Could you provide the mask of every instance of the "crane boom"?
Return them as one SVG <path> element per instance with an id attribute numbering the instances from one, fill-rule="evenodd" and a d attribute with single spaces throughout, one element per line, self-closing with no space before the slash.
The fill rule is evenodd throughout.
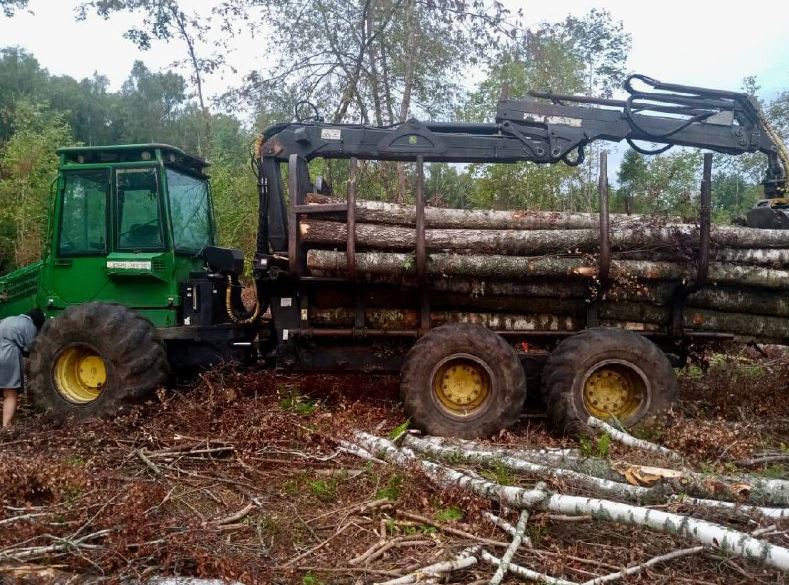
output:
<path id="1" fill-rule="evenodd" d="M 426 122 L 411 119 L 402 124 L 389 126 L 325 123 L 319 119 L 278 124 L 263 131 L 257 159 L 261 202 L 259 253 L 270 235 L 273 250 L 282 249 L 286 237 L 284 202 L 278 163 L 288 161 L 292 155 L 309 160 L 314 158 L 407 161 L 477 163 L 509 163 L 525 161 L 541 164 L 565 163 L 574 167 L 584 161 L 585 146 L 595 141 L 626 142 L 642 154 L 659 154 L 674 146 L 696 147 L 731 155 L 762 152 L 768 160 L 763 183 L 766 199 L 780 206 L 789 202 L 784 198 L 789 167 L 789 156 L 777 133 L 770 128 L 753 97 L 743 93 L 664 83 L 642 75 L 630 75 L 623 86 L 629 97 L 622 101 L 533 91 L 527 99 L 501 99 L 494 123 Z M 651 150 L 638 145 L 636 141 L 662 145 Z M 635 83 L 643 84 L 647 90 L 636 89 Z"/>

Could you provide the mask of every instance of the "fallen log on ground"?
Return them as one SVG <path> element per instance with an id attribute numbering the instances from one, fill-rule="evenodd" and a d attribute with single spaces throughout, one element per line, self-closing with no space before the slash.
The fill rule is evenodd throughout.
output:
<path id="1" fill-rule="evenodd" d="M 426 456 L 450 462 L 464 461 L 469 463 L 498 464 L 513 471 L 528 473 L 561 481 L 576 489 L 581 489 L 599 496 L 616 498 L 639 503 L 653 503 L 665 502 L 672 495 L 688 494 L 697 497 L 693 502 L 699 507 L 721 508 L 716 504 L 708 504 L 709 500 L 721 498 L 737 506 L 748 503 L 744 509 L 774 519 L 789 518 L 789 508 L 776 508 L 771 506 L 789 506 L 789 482 L 755 477 L 737 477 L 715 476 L 688 471 L 649 467 L 622 462 L 610 463 L 600 459 L 594 467 L 598 474 L 602 471 L 605 478 L 562 467 L 533 463 L 517 457 L 493 453 L 482 449 L 462 448 L 449 441 L 436 441 L 405 435 L 402 445 Z M 627 481 L 635 476 L 634 482 Z"/>
<path id="2" fill-rule="evenodd" d="M 723 550 L 729 554 L 750 559 L 758 563 L 785 571 L 789 570 L 789 550 L 718 524 L 678 514 L 596 498 L 589 498 L 551 493 L 544 487 L 530 489 L 499 485 L 483 479 L 477 479 L 448 467 L 420 459 L 407 449 L 399 449 L 392 442 L 358 431 L 354 437 L 360 446 L 389 462 L 404 467 L 415 466 L 433 481 L 445 487 L 466 489 L 482 497 L 493 499 L 507 506 L 522 509 L 535 509 L 570 515 L 589 515 L 598 520 L 642 527 L 654 531 L 677 535 L 699 543 Z"/>

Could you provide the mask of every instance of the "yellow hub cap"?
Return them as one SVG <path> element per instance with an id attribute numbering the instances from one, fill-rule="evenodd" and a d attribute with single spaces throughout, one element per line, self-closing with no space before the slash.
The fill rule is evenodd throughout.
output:
<path id="1" fill-rule="evenodd" d="M 472 415 L 485 401 L 491 390 L 491 378 L 486 368 L 472 359 L 464 357 L 455 357 L 447 360 L 439 366 L 433 376 L 432 385 L 433 390 L 441 405 L 455 415 L 465 416 Z"/>
<path id="2" fill-rule="evenodd" d="M 78 404 L 85 404 L 97 399 L 106 383 L 107 375 L 105 362 L 99 354 L 87 345 L 75 345 L 67 348 L 60 353 L 55 362 L 53 371 L 57 390 L 66 400 Z"/>
<path id="3" fill-rule="evenodd" d="M 605 419 L 612 416 L 620 420 L 626 420 L 634 415 L 642 406 L 647 394 L 645 382 L 636 371 L 625 365 L 612 363 L 604 365 L 595 370 L 586 378 L 583 389 L 584 404 L 588 412 L 595 417 Z"/>

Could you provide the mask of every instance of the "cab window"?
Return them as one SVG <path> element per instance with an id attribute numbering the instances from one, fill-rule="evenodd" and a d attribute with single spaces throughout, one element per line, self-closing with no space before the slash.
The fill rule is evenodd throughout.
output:
<path id="1" fill-rule="evenodd" d="M 116 174 L 116 186 L 118 227 L 116 248 L 120 250 L 145 250 L 154 251 L 164 249 L 164 244 L 156 168 L 148 169 L 117 169 Z"/>
<path id="2" fill-rule="evenodd" d="M 107 206 L 109 186 L 109 169 L 103 170 L 79 171 L 68 171 L 64 173 L 64 182 L 58 250 L 58 256 L 95 255 L 105 255 L 107 251 Z"/>
<path id="3" fill-rule="evenodd" d="M 173 240 L 176 251 L 196 253 L 213 244 L 211 225 L 209 190 L 207 180 L 187 175 L 167 167 L 166 173 L 173 230 Z"/>

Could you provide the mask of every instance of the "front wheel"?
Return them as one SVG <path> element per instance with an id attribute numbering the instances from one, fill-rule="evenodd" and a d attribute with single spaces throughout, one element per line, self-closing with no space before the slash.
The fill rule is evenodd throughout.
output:
<path id="1" fill-rule="evenodd" d="M 561 432 L 576 432 L 582 430 L 590 415 L 604 420 L 615 419 L 627 427 L 647 417 L 670 407 L 677 395 L 677 380 L 668 358 L 655 344 L 642 336 L 622 329 L 598 327 L 586 330 L 561 342 L 548 359 L 543 374 L 543 391 L 549 418 L 555 428 Z"/>
<path id="2" fill-rule="evenodd" d="M 415 344 L 408 353 L 402 370 L 401 393 L 406 411 L 416 427 L 432 435 L 472 438 L 489 436 L 514 424 L 522 412 L 526 394 L 525 374 L 516 353 L 502 337 L 482 326 L 471 324 L 449 324 L 432 330 Z"/>
<path id="3" fill-rule="evenodd" d="M 129 308 L 116 304 L 92 302 L 68 308 L 58 317 L 47 322 L 36 340 L 31 354 L 29 391 L 33 402 L 36 406 L 57 417 L 74 416 L 80 418 L 113 414 L 129 401 L 140 397 L 164 383 L 169 372 L 165 347 L 157 337 L 155 328 L 151 323 Z"/>

